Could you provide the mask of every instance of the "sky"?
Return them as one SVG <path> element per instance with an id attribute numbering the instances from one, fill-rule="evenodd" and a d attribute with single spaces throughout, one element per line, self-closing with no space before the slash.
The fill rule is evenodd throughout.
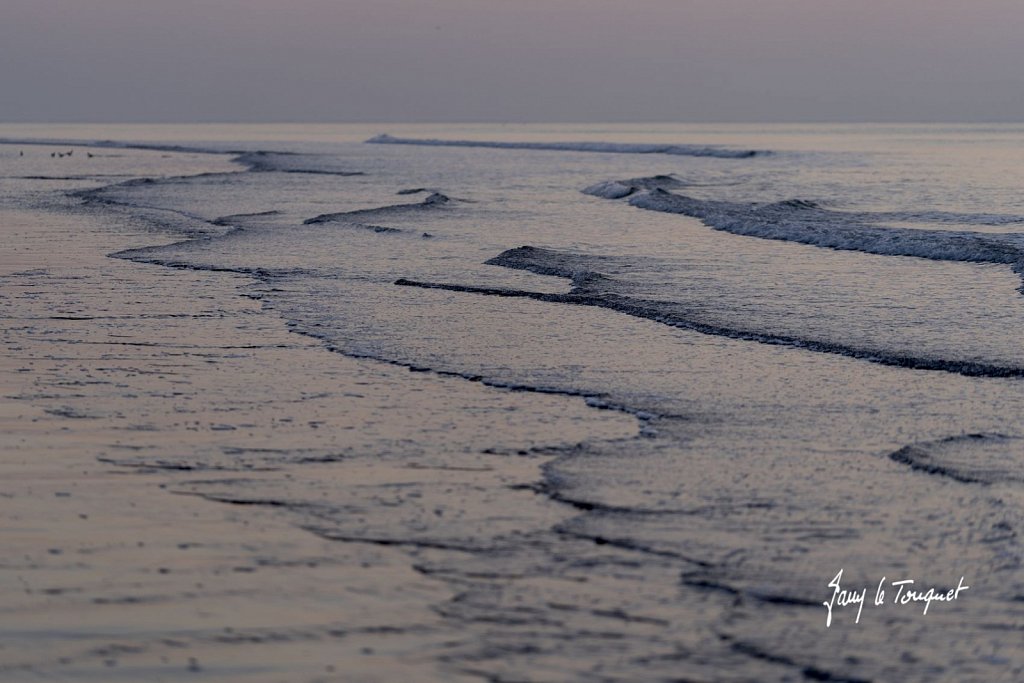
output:
<path id="1" fill-rule="evenodd" d="M 1024 121 L 1024 0 L 0 0 L 0 122 L 529 122 Z"/>

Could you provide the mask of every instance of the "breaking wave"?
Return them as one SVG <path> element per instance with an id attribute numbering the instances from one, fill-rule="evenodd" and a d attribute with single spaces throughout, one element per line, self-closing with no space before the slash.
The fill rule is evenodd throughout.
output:
<path id="1" fill-rule="evenodd" d="M 573 287 L 569 293 L 555 293 L 439 282 L 427 282 L 401 278 L 395 281 L 395 285 L 504 297 L 527 298 L 542 301 L 604 308 L 671 326 L 704 334 L 774 345 L 789 346 L 811 351 L 836 354 L 889 366 L 919 370 L 937 370 L 966 376 L 999 378 L 1024 377 L 1024 366 L 978 360 L 934 357 L 889 349 L 860 346 L 839 342 L 723 325 L 707 321 L 691 307 L 677 302 L 639 298 L 618 293 L 617 281 L 591 269 L 593 265 L 600 263 L 601 257 L 582 257 L 575 254 L 528 246 L 506 250 L 485 263 L 571 280 Z"/>
<path id="2" fill-rule="evenodd" d="M 683 188 L 685 184 L 677 178 L 671 175 L 659 175 L 648 177 L 637 178 L 626 180 L 616 180 L 597 183 L 584 189 L 582 193 L 606 199 L 618 199 L 630 196 L 644 190 Z"/>
<path id="3" fill-rule="evenodd" d="M 612 153 L 643 154 L 661 154 L 683 156 L 710 157 L 728 159 L 744 159 L 767 154 L 767 152 L 755 150 L 732 149 L 718 146 L 592 142 L 513 142 L 403 138 L 382 134 L 365 141 L 372 144 L 390 144 L 511 149 Z"/>
<path id="4" fill-rule="evenodd" d="M 329 157 L 322 158 L 317 155 L 264 151 L 242 153 L 235 157 L 233 161 L 245 165 L 251 172 L 269 172 L 326 175 L 351 176 L 365 175 L 360 171 L 354 171 L 334 165 Z"/>
<path id="5" fill-rule="evenodd" d="M 1024 216 L 979 213 L 975 214 L 937 211 L 915 212 L 882 212 L 842 211 L 826 208 L 812 201 L 794 199 L 772 203 L 748 203 L 699 199 L 667 191 L 664 186 L 649 188 L 638 182 L 651 179 L 637 179 L 596 184 L 583 190 L 586 194 L 613 199 L 627 197 L 630 205 L 647 210 L 688 216 L 698 219 L 710 228 L 738 235 L 792 242 L 837 250 L 856 251 L 878 255 L 919 257 L 931 260 L 1004 264 L 1013 266 L 1016 272 L 1024 274 L 1024 233 L 985 233 L 966 230 L 924 229 L 890 226 L 886 222 L 913 221 L 966 225 L 1024 225 Z"/>

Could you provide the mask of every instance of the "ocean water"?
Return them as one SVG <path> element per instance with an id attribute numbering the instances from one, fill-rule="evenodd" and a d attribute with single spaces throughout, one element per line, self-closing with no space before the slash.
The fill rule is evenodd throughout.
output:
<path id="1" fill-rule="evenodd" d="M 1024 675 L 1024 546 L 1024 426 L 1024 126 L 667 125 L 1 126 L 4 201 L 44 211 L 48 195 L 70 195 L 82 209 L 152 231 L 153 243 L 111 254 L 142 265 L 249 275 L 246 292 L 296 334 L 312 337 L 339 354 L 515 392 L 544 392 L 635 420 L 634 435 L 587 435 L 572 446 L 545 450 L 534 497 L 573 513 L 545 528 L 525 510 L 509 510 L 503 524 L 466 524 L 474 506 L 431 519 L 411 503 L 371 496 L 360 500 L 358 521 L 344 493 L 290 484 L 290 512 L 309 528 L 309 500 L 336 504 L 314 513 L 322 535 L 431 549 L 414 560 L 424 574 L 459 588 L 459 599 L 436 607 L 460 647 L 422 655 L 495 680 L 1020 680 Z M 870 604 L 882 578 L 944 591 L 970 585 L 954 602 L 897 604 Z M 360 458 L 372 470 L 375 454 L 415 458 L 423 449 L 414 439 L 360 438 Z M 844 588 L 868 588 L 865 608 L 836 607 L 826 628 L 831 581 L 841 569 Z M 258 498 L 267 484 L 242 481 L 217 487 L 218 500 Z M 211 158 L 234 164 L 228 172 L 204 171 Z M 18 171 L 21 149 L 34 159 L 31 173 Z M 445 439 L 457 451 L 458 420 Z M 48 156 L 73 145 L 71 160 Z"/>

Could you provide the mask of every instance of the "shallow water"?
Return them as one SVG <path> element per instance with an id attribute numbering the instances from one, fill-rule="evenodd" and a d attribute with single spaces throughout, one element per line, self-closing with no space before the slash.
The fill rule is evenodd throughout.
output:
<path id="1" fill-rule="evenodd" d="M 1022 550 L 1016 531 L 1024 521 L 1021 492 L 1024 298 L 1020 292 L 1024 250 L 1024 128 L 1011 126 L 414 126 L 97 128 L 0 126 L 0 137 L 138 141 L 163 151 L 76 146 L 73 158 L 50 158 L 51 147 L 0 145 L 4 200 L 41 210 L 51 193 L 71 192 L 75 205 L 155 235 L 113 255 L 131 262 L 251 276 L 247 292 L 288 328 L 346 356 L 411 368 L 430 376 L 558 397 L 633 426 L 600 431 L 582 422 L 567 444 L 537 443 L 530 422 L 500 424 L 503 448 L 489 453 L 464 401 L 426 412 L 452 416 L 436 440 L 409 424 L 378 431 L 369 423 L 331 441 L 359 463 L 338 465 L 354 485 L 324 487 L 286 447 L 257 461 L 288 468 L 289 477 L 190 484 L 187 490 L 218 501 L 266 502 L 301 528 L 341 542 L 389 543 L 430 553 L 411 560 L 421 574 L 458 590 L 458 598 L 434 606 L 458 647 L 424 644 L 421 657 L 456 671 L 501 680 L 1018 680 L 1024 671 Z M 478 467 L 480 459 L 526 457 L 543 461 L 536 480 L 510 497 L 495 480 L 466 481 L 453 493 L 433 479 L 405 481 L 418 496 L 384 495 L 390 467 L 436 453 L 467 458 L 456 467 Z M 962 575 L 970 589 L 954 603 L 881 607 L 843 608 L 825 628 L 828 583 L 841 568 L 850 587 L 875 586 L 882 577 L 953 589 Z M 156 452 L 162 467 L 181 462 L 231 467 L 231 453 Z M 364 144 L 382 131 L 424 144 Z M 429 144 L 436 138 L 483 141 L 484 146 Z M 759 154 L 680 154 L 710 147 Z M 209 158 L 215 158 L 234 166 L 210 173 Z"/>

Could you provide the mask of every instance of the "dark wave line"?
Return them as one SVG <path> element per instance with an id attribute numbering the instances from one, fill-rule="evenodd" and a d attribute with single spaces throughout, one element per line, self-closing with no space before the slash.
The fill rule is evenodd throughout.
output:
<path id="1" fill-rule="evenodd" d="M 434 209 L 445 205 L 452 201 L 448 196 L 441 193 L 435 192 L 425 198 L 422 202 L 382 206 L 373 208 L 323 214 L 307 219 L 303 223 L 307 225 L 337 222 L 347 222 L 355 218 L 368 216 Z"/>
<path id="2" fill-rule="evenodd" d="M 665 213 L 685 215 L 699 220 L 709 228 L 742 236 L 803 244 L 840 251 L 854 251 L 876 255 L 913 257 L 939 261 L 985 263 L 1008 265 L 1024 278 L 1024 233 L 985 233 L 966 230 L 931 230 L 881 225 L 886 222 L 922 220 L 948 224 L 1001 225 L 1024 224 L 1024 216 L 982 213 L 973 214 L 938 211 L 882 212 L 840 211 L 825 208 L 814 202 L 796 199 L 772 203 L 744 203 L 699 199 L 666 191 L 666 185 L 651 187 L 660 177 L 603 182 L 586 188 L 585 193 L 609 199 L 627 198 L 630 206 Z M 1024 294 L 1024 283 L 1019 290 Z"/>
<path id="3" fill-rule="evenodd" d="M 734 149 L 711 145 L 706 146 L 694 145 L 593 142 L 513 142 L 401 138 L 383 134 L 367 140 L 368 144 L 378 144 L 484 148 L 605 153 L 654 154 L 732 159 L 744 159 L 769 154 L 765 151 Z"/>
<path id="4" fill-rule="evenodd" d="M 1001 434 L 972 433 L 908 445 L 890 454 L 890 459 L 917 471 L 949 478 L 962 483 L 989 485 L 1000 483 L 1024 483 L 1024 465 L 1018 456 L 1024 446 L 1020 438 Z M 978 457 L 978 449 L 989 450 L 988 457 Z"/>
<path id="5" fill-rule="evenodd" d="M 268 210 L 266 211 L 234 214 L 218 217 L 210 221 L 212 224 L 222 226 L 229 226 L 236 222 L 249 218 L 255 218 L 279 215 L 283 212 L 279 210 Z"/>
<path id="6" fill-rule="evenodd" d="M 788 346 L 811 351 L 835 354 L 888 366 L 917 370 L 929 370 L 942 371 L 972 377 L 1009 378 L 1024 377 L 1024 368 L 971 361 L 960 361 L 920 357 L 792 336 L 714 325 L 680 315 L 664 302 L 631 298 L 609 293 L 599 294 L 581 293 L 576 289 L 568 293 L 550 293 L 495 287 L 484 287 L 447 283 L 418 281 L 402 278 L 395 281 L 396 285 L 500 297 L 525 298 L 546 302 L 605 308 L 640 318 L 703 334 L 780 346 Z M 541 274 L 557 274 L 549 270 Z M 520 269 L 538 271 L 524 267 Z"/>

